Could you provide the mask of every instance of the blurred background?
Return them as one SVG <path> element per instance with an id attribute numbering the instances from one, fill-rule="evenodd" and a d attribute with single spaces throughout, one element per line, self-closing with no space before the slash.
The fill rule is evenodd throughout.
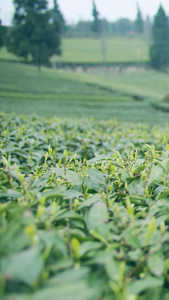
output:
<path id="1" fill-rule="evenodd" d="M 75 117 L 93 117 L 97 119 L 110 119 L 114 118 L 121 121 L 130 121 L 154 124 L 167 122 L 169 109 L 169 77 L 168 73 L 169 57 L 169 7 L 167 1 L 128 1 L 121 1 L 99 0 L 91 1 L 65 0 L 59 1 L 33 0 L 1 0 L 0 7 L 0 103 L 1 111 L 28 115 L 33 113 L 44 116 Z"/>

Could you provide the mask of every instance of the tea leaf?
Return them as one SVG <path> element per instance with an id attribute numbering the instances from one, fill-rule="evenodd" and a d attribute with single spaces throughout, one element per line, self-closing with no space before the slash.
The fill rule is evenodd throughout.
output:
<path id="1" fill-rule="evenodd" d="M 151 277 L 152 276 L 148 276 L 143 279 L 136 280 L 132 282 L 129 286 L 129 290 L 131 294 L 139 294 L 144 291 L 146 290 L 155 288 L 160 287 L 163 285 L 163 279 L 159 278 Z"/>
<path id="2" fill-rule="evenodd" d="M 3 276 L 7 277 L 11 281 L 20 281 L 32 286 L 33 285 L 37 282 L 43 269 L 43 261 L 38 249 L 36 248 L 30 248 L 30 249 L 14 254 L 13 254 L 7 258 L 2 258 L 1 261 L 1 271 Z"/>
<path id="3" fill-rule="evenodd" d="M 159 255 L 158 254 L 154 254 L 154 255 L 149 256 L 148 261 L 148 266 L 150 271 L 153 275 L 158 276 L 162 275 L 162 274 L 164 270 L 164 259 Z"/>

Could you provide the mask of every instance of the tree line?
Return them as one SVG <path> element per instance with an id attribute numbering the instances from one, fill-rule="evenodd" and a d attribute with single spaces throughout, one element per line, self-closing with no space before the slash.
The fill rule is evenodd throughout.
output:
<path id="1" fill-rule="evenodd" d="M 145 33 L 146 36 L 151 39 L 149 50 L 150 64 L 152 67 L 161 70 L 166 71 L 166 70 L 169 65 L 169 19 L 164 10 L 161 4 L 160 5 L 158 10 L 154 18 L 152 26 L 148 17 L 145 23 L 144 21 L 139 7 L 137 3 L 137 14 L 136 19 L 133 23 L 133 28 L 135 32 L 139 35 L 143 35 Z M 99 11 L 98 13 L 94 0 L 93 2 L 93 19 L 94 17 L 93 25 L 93 29 L 97 35 L 102 31 L 102 27 L 101 25 L 103 21 L 99 20 Z"/>
<path id="2" fill-rule="evenodd" d="M 137 3 L 137 13 L 135 21 L 132 21 L 126 18 L 122 18 L 114 22 L 109 22 L 106 20 L 100 18 L 100 14 L 94 1 L 92 1 L 92 11 L 93 21 L 80 21 L 74 25 L 67 25 L 60 9 L 58 5 L 57 0 L 53 0 L 53 9 L 48 9 L 48 0 L 13 0 L 15 11 L 13 16 L 12 25 L 8 27 L 4 26 L 0 23 L 0 46 L 1 48 L 4 44 L 10 52 L 27 60 L 31 57 L 33 63 L 37 65 L 39 68 L 43 65 L 48 64 L 52 55 L 62 55 L 61 44 L 62 35 L 71 36 L 72 34 L 85 33 L 91 34 L 97 38 L 104 34 L 104 35 L 115 34 L 127 34 L 131 35 L 136 34 L 142 37 L 146 37 L 150 42 L 149 53 L 151 66 L 157 69 L 165 70 L 169 64 L 169 20 L 161 4 L 154 18 L 153 23 L 151 23 L 149 18 L 143 21 L 142 13 Z"/>
<path id="3" fill-rule="evenodd" d="M 93 33 L 94 34 L 99 36 L 103 31 L 107 34 L 119 35 L 123 35 L 128 34 L 128 35 L 137 34 L 143 34 L 144 32 L 144 21 L 139 7 L 137 4 L 137 15 L 135 21 L 132 21 L 127 18 L 121 18 L 114 22 L 110 22 L 105 19 L 100 18 L 100 14 L 98 10 L 94 1 L 93 2 L 93 6 L 92 11 L 93 21 L 80 21 L 76 24 L 68 27 L 69 32 L 73 31 L 76 32 L 80 31 L 85 33 L 85 31 L 89 34 Z"/>

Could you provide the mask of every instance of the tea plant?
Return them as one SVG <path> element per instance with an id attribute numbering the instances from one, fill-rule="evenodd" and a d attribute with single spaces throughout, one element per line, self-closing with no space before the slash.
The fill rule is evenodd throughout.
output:
<path id="1" fill-rule="evenodd" d="M 115 299 L 120 300 L 129 299 L 147 300 L 150 296 L 154 299 L 169 299 L 168 289 L 169 285 L 169 206 L 168 202 L 169 192 L 169 143 L 168 126 L 161 128 L 114 121 L 98 121 L 83 119 L 62 120 L 56 118 L 44 119 L 34 115 L 27 118 L 21 116 L 0 114 L 0 148 L 1 154 L 0 165 L 0 294 L 2 299 L 32 300 L 61 299 L 101 299 L 106 300 Z"/>

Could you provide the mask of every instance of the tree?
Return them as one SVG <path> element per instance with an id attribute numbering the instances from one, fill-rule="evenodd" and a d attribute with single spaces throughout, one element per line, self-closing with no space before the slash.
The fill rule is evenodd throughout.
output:
<path id="1" fill-rule="evenodd" d="M 93 5 L 92 14 L 94 18 L 92 25 L 92 31 L 98 35 L 100 34 L 100 29 L 101 31 L 100 26 L 99 12 L 97 10 L 95 2 L 93 0 Z"/>
<path id="2" fill-rule="evenodd" d="M 144 31 L 144 23 L 140 9 L 137 3 L 137 14 L 135 22 L 134 26 L 135 24 L 135 32 L 138 34 L 142 34 Z"/>
<path id="3" fill-rule="evenodd" d="M 2 25 L 2 21 L 0 18 L 0 48 L 4 46 L 5 42 L 5 39 L 7 31 L 7 26 Z"/>
<path id="4" fill-rule="evenodd" d="M 150 60 L 151 66 L 157 69 L 160 69 L 165 71 L 169 63 L 169 26 L 168 19 L 162 6 L 160 4 L 160 6 L 156 15 L 155 15 L 153 24 L 152 29 L 152 35 L 153 43 L 150 48 Z"/>
<path id="5" fill-rule="evenodd" d="M 112 23 L 112 28 L 113 32 L 117 34 L 121 34 L 124 35 L 129 33 L 133 31 L 133 22 L 126 18 L 121 18 L 116 21 L 117 22 Z"/>
<path id="6" fill-rule="evenodd" d="M 64 18 L 60 10 L 58 5 L 57 0 L 53 0 L 54 6 L 52 12 L 52 14 L 54 22 L 60 26 L 60 31 L 62 34 L 65 30 L 66 26 Z"/>
<path id="7" fill-rule="evenodd" d="M 0 48 L 4 46 L 7 33 L 8 28 L 6 27 L 8 26 L 5 26 L 0 23 Z"/>
<path id="8" fill-rule="evenodd" d="M 81 20 L 75 24 L 69 25 L 68 24 L 66 28 L 67 36 L 69 36 L 84 37 L 91 36 L 92 32 L 91 28 L 92 26 L 92 22 L 90 21 L 83 21 Z"/>
<path id="9" fill-rule="evenodd" d="M 145 38 L 149 46 L 150 46 L 151 41 L 152 29 L 152 25 L 151 21 L 149 17 L 149 16 L 148 14 L 144 23 L 144 32 Z"/>
<path id="10" fill-rule="evenodd" d="M 7 46 L 8 50 L 19 56 L 20 56 L 27 60 L 30 55 L 33 62 L 40 68 L 42 64 L 46 64 L 49 63 L 49 59 L 52 55 L 56 54 L 61 55 L 60 44 L 60 28 L 58 22 L 52 18 L 51 11 L 48 10 L 46 0 L 14 0 L 15 11 L 13 19 L 13 26 L 11 26 L 11 30 L 9 32 L 7 40 Z"/>

